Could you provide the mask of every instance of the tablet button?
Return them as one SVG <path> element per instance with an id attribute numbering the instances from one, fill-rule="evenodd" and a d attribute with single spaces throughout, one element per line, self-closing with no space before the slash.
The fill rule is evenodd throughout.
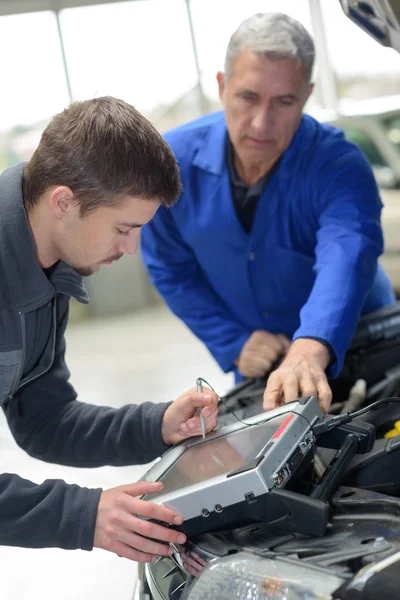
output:
<path id="1" fill-rule="evenodd" d="M 257 499 L 252 491 L 249 493 L 245 494 L 245 498 L 248 503 L 253 503 L 257 501 Z"/>

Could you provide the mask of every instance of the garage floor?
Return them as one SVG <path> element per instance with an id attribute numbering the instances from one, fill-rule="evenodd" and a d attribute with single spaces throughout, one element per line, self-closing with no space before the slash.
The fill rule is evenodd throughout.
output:
<path id="1" fill-rule="evenodd" d="M 232 385 L 232 377 L 223 374 L 200 342 L 163 306 L 152 310 L 118 318 L 70 325 L 67 338 L 68 345 L 67 354 L 72 380 L 82 400 L 117 407 L 127 403 L 148 400 L 156 402 L 174 399 L 183 391 L 194 386 L 196 377 L 203 376 L 222 394 Z M 136 564 L 101 550 L 90 552 L 47 549 L 40 550 L 0 547 L 0 600 L 131 600 L 136 577 Z M 88 487 L 100 487 L 107 488 L 136 481 L 149 466 L 115 468 L 79 469 L 46 464 L 27 456 L 15 443 L 9 431 L 4 417 L 0 413 L 0 447 L 3 469 L 39 483 L 48 478 L 59 478 Z"/>

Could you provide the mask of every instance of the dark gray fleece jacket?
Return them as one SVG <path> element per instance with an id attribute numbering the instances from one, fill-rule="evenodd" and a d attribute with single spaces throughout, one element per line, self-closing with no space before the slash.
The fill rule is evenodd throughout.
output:
<path id="1" fill-rule="evenodd" d="M 69 372 L 64 360 L 65 348 L 64 334 L 68 319 L 68 304 L 71 296 L 82 302 L 88 302 L 87 294 L 80 276 L 65 263 L 59 262 L 48 279 L 37 261 L 34 242 L 22 201 L 23 163 L 5 171 L 0 177 L 0 403 L 17 444 L 32 456 L 50 462 L 79 467 L 95 467 L 105 465 L 126 465 L 150 462 L 166 450 L 161 435 L 161 422 L 168 404 L 127 405 L 119 409 L 95 406 L 78 401 L 76 392 L 69 382 Z M 27 547 L 57 547 L 69 549 L 92 549 L 97 508 L 101 490 L 68 485 L 63 480 L 50 480 L 38 485 L 7 472 L 13 467 L 2 462 L 0 478 L 0 544 Z"/>

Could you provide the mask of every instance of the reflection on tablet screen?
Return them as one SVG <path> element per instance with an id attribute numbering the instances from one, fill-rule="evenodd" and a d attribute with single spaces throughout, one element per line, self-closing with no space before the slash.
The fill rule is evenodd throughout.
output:
<path id="1" fill-rule="evenodd" d="M 240 468 L 250 463 L 259 455 L 287 416 L 286 414 L 274 418 L 268 422 L 250 426 L 226 435 L 186 449 L 178 459 L 158 480 L 164 483 L 164 489 L 160 492 L 146 495 L 146 499 L 152 499 L 162 494 L 174 491 L 183 487 L 209 479 L 219 475 L 223 475 Z"/>

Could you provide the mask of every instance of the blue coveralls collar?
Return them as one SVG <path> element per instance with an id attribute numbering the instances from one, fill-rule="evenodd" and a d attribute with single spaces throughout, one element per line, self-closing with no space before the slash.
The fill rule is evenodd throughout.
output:
<path id="1" fill-rule="evenodd" d="M 226 144 L 228 133 L 225 119 L 221 111 L 222 118 L 215 122 L 214 126 L 209 128 L 207 132 L 206 137 L 193 158 L 193 165 L 211 173 L 215 175 L 223 175 L 226 168 Z M 311 117 L 303 115 L 301 122 L 290 144 L 282 156 L 279 171 L 281 177 L 291 177 L 291 171 L 295 166 L 299 143 Z"/>
<path id="2" fill-rule="evenodd" d="M 0 238 L 1 242 L 0 265 L 0 272 L 13 273 L 13 277 L 7 277 L 7 290 L 3 290 L 1 302 L 22 311 L 30 311 L 51 300 L 56 292 L 71 296 L 83 303 L 89 303 L 88 295 L 81 276 L 70 266 L 61 261 L 57 264 L 49 280 L 38 263 L 36 255 L 36 248 L 23 203 L 22 194 L 22 181 L 24 169 L 27 163 L 20 163 L 4 171 L 0 177 Z"/>

